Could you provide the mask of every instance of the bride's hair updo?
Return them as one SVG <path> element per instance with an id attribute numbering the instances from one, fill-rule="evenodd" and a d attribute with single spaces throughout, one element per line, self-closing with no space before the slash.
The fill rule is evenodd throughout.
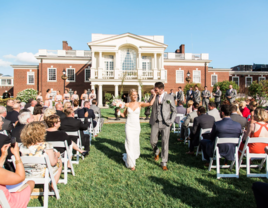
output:
<path id="1" fill-rule="evenodd" d="M 130 98 L 131 97 L 133 92 L 136 92 L 137 94 L 137 90 L 135 89 L 130 89 L 129 94 Z"/>

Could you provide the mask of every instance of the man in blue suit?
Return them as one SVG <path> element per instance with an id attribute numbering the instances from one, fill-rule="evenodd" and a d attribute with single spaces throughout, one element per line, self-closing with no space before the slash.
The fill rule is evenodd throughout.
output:
<path id="1" fill-rule="evenodd" d="M 90 108 L 90 103 L 89 101 L 85 101 L 84 104 L 84 108 L 77 110 L 77 111 L 78 118 L 84 118 L 85 111 L 86 112 L 88 112 L 88 116 L 89 120 L 91 117 L 93 121 L 93 127 L 95 128 L 97 124 L 97 122 L 93 119 L 95 119 L 95 115 L 93 110 L 91 109 Z M 90 121 L 89 123 L 89 127 L 91 125 Z"/>
<path id="2" fill-rule="evenodd" d="M 209 162 L 209 158 L 213 156 L 214 146 L 216 138 L 216 137 L 223 138 L 239 138 L 241 134 L 241 124 L 232 120 L 230 117 L 231 113 L 231 105 L 222 105 L 221 108 L 221 114 L 222 120 L 214 123 L 210 136 L 210 139 L 205 139 L 200 142 L 200 145 L 203 151 L 205 159 Z M 234 160 L 234 156 L 236 144 L 227 143 L 225 144 L 219 144 L 218 146 L 220 155 L 226 159 L 227 160 L 232 161 Z"/>

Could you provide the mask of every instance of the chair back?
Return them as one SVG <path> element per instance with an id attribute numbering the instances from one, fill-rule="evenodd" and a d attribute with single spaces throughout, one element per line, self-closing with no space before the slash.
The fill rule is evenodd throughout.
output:
<path id="1" fill-rule="evenodd" d="M 1 189 L 0 192 L 0 204 L 2 208 L 10 208 L 10 206 L 3 191 Z"/>
<path id="2" fill-rule="evenodd" d="M 68 147 L 66 139 L 65 141 L 48 141 L 48 143 L 53 144 L 51 145 L 55 148 L 56 147 L 64 148 Z"/>
<path id="3" fill-rule="evenodd" d="M 209 128 L 203 129 L 201 127 L 200 133 L 200 137 L 202 134 L 206 134 L 211 133 L 212 129 L 213 128 Z"/>
<path id="4" fill-rule="evenodd" d="M 268 144 L 268 138 L 266 137 L 248 137 L 247 141 L 245 142 L 245 146 L 247 146 L 247 144 L 254 143 L 264 143 Z"/>
<path id="5" fill-rule="evenodd" d="M 69 136 L 79 136 L 79 133 L 81 132 L 77 131 L 66 131 L 65 133 Z"/>
<path id="6" fill-rule="evenodd" d="M 216 149 L 216 148 L 218 144 L 230 143 L 235 144 L 240 144 L 240 142 L 242 138 L 241 136 L 238 138 L 222 138 L 216 137 L 214 148 L 214 153 Z"/>

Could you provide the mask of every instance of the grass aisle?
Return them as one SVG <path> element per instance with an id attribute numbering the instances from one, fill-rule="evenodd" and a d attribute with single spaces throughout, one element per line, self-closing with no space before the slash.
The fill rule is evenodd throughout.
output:
<path id="1" fill-rule="evenodd" d="M 126 168 L 122 159 L 122 155 L 125 151 L 124 147 L 125 133 L 123 124 L 110 124 L 104 126 L 101 133 L 92 143 L 90 154 L 85 160 L 74 166 L 76 175 L 75 177 L 68 175 L 68 185 L 59 184 L 60 194 L 61 199 L 57 200 L 53 197 L 49 197 L 49 207 L 207 207 L 256 207 L 251 187 L 254 181 L 259 181 L 268 182 L 268 179 L 248 178 L 247 179 L 245 169 L 240 170 L 240 179 L 223 179 L 217 180 L 215 168 L 209 173 L 203 164 L 201 157 L 197 158 L 193 156 L 186 156 L 185 153 L 188 149 L 185 145 L 176 143 L 176 137 L 172 134 L 170 141 L 169 161 L 168 165 L 169 171 L 163 172 L 159 162 L 154 161 L 149 140 L 150 134 L 150 128 L 149 124 L 141 124 L 141 156 L 137 161 L 136 171 L 133 172 Z M 40 206 L 40 200 L 36 199 L 30 202 L 29 206 Z"/>

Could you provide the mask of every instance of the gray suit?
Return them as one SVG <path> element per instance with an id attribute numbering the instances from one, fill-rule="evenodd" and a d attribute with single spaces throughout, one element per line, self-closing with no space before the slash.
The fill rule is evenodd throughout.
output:
<path id="1" fill-rule="evenodd" d="M 186 130 L 189 125 L 189 123 L 193 123 L 194 122 L 194 118 L 198 117 L 197 110 L 194 111 L 187 115 L 186 119 L 185 120 L 182 124 L 181 137 L 181 138 L 183 141 L 185 137 L 188 136 L 188 131 L 186 131 Z"/>
<path id="2" fill-rule="evenodd" d="M 245 128 L 247 124 L 247 119 L 235 113 L 232 113 L 230 117 L 231 117 L 232 120 L 237 122 L 240 123 L 242 128 Z"/>
<path id="3" fill-rule="evenodd" d="M 176 100 L 176 94 L 174 93 L 169 93 L 169 95 L 173 96 L 174 100 Z"/>
<path id="4" fill-rule="evenodd" d="M 162 100 L 161 104 L 159 104 L 159 94 L 156 98 L 154 103 L 152 107 L 152 113 L 150 118 L 151 130 L 151 136 L 150 141 L 155 155 L 158 155 L 160 151 L 159 150 L 157 146 L 158 140 L 158 133 L 161 132 L 162 139 L 162 151 L 161 155 L 162 159 L 162 166 L 166 166 L 166 165 L 168 161 L 169 139 L 170 133 L 170 126 L 175 120 L 177 111 L 176 110 L 175 104 L 174 100 L 172 96 L 165 93 Z"/>
<path id="5" fill-rule="evenodd" d="M 193 91 L 193 101 L 197 103 L 200 103 L 201 97 L 200 99 L 200 94 L 201 94 L 199 90 L 197 91 Z"/>
<path id="6" fill-rule="evenodd" d="M 233 101 L 234 102 L 237 95 L 237 91 L 234 89 L 233 88 L 231 92 L 230 90 L 231 89 L 227 90 L 225 96 L 230 103 L 231 105 Z M 231 99 L 230 99 L 226 96 L 231 96 Z"/>
<path id="7" fill-rule="evenodd" d="M 202 97 L 202 105 L 207 108 L 205 109 L 208 110 L 208 106 L 210 95 L 211 97 L 210 91 L 207 90 L 206 92 L 205 90 L 201 93 Z"/>
<path id="8" fill-rule="evenodd" d="M 104 122 L 104 120 L 105 119 L 101 118 L 101 112 L 100 108 L 95 105 L 91 105 L 90 108 L 92 110 L 93 110 L 95 115 L 98 114 L 99 116 L 99 118 L 97 117 L 96 116 L 94 120 L 97 121 L 97 119 L 100 119 L 100 124 L 101 128 Z"/>
<path id="9" fill-rule="evenodd" d="M 221 102 L 222 91 L 221 90 L 217 90 L 215 93 L 214 98 L 215 96 L 215 100 L 216 106 L 219 110 Z"/>
<path id="10" fill-rule="evenodd" d="M 218 110 L 218 109 L 215 108 L 207 112 L 207 114 L 214 117 L 215 121 L 216 122 L 222 120 L 221 116 L 220 118 L 220 114 Z"/>
<path id="11" fill-rule="evenodd" d="M 177 101 L 182 101 L 183 103 L 184 99 L 184 95 L 183 91 L 178 91 L 177 94 Z"/>
<path id="12" fill-rule="evenodd" d="M 189 89 L 186 94 L 186 102 L 188 103 L 189 100 L 193 100 L 193 96 L 192 98 L 193 94 L 193 91 L 189 92 L 191 91 Z"/>

